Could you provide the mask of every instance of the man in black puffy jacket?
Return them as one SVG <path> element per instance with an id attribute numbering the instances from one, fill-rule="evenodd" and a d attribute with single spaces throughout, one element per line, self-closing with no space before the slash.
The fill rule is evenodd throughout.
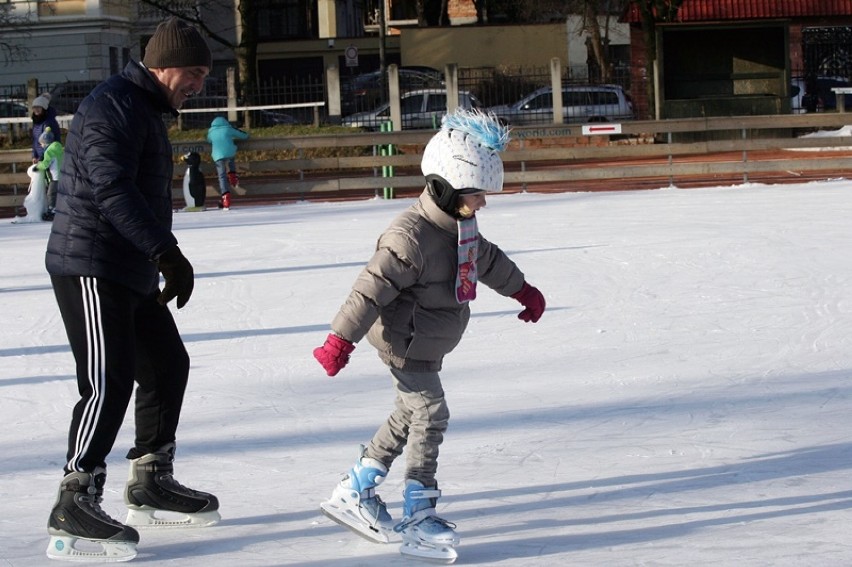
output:
<path id="1" fill-rule="evenodd" d="M 122 72 L 97 86 L 78 108 L 67 136 L 55 217 L 47 247 L 46 264 L 74 357 L 80 398 L 73 409 L 63 481 L 47 525 L 51 540 L 47 553 L 51 558 L 73 560 L 83 555 L 74 547 L 78 539 L 101 544 L 100 553 L 87 548 L 85 556 L 100 555 L 101 560 L 125 560 L 135 557 L 139 534 L 132 526 L 204 526 L 219 521 L 218 501 L 214 495 L 186 488 L 173 479 L 175 440 L 189 369 L 189 358 L 167 304 L 174 297 L 178 308 L 184 307 L 193 290 L 193 268 L 179 249 L 172 228 L 172 151 L 162 114 L 175 114 L 186 99 L 200 91 L 211 66 L 211 53 L 199 31 L 178 19 L 161 22 L 146 48 L 142 64 L 131 61 Z M 129 450 L 130 475 L 123 495 L 129 510 L 125 524 L 111 518 L 100 508 L 106 477 L 106 462 L 122 423 L 136 382 L 135 402 L 135 446 Z M 156 516 L 158 511 L 169 511 L 168 519 Z M 159 290 L 161 272 L 166 284 Z"/>

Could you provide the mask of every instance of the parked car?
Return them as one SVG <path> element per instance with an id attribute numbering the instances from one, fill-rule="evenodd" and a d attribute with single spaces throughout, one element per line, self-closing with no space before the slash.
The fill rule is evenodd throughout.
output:
<path id="1" fill-rule="evenodd" d="M 252 111 L 252 126 L 259 126 L 268 127 L 266 126 L 294 125 L 310 123 L 312 119 L 307 120 L 301 119 L 293 114 L 280 110 L 261 110 L 259 111 Z M 304 116 L 305 114 L 305 109 L 292 109 L 297 111 Z M 312 111 L 311 108 L 306 110 Z"/>
<path id="2" fill-rule="evenodd" d="M 852 82 L 842 77 L 825 77 L 821 76 L 816 78 L 813 85 L 809 89 L 805 78 L 796 76 L 792 79 L 790 92 L 792 113 L 797 114 L 830 110 L 835 110 L 837 105 L 836 94 L 830 89 L 841 87 L 852 87 Z M 852 95 L 846 94 L 844 99 L 847 110 L 852 108 Z M 812 89 L 816 92 L 808 92 Z"/>
<path id="3" fill-rule="evenodd" d="M 100 82 L 95 80 L 86 80 L 84 81 L 69 81 L 56 85 L 50 92 L 50 106 L 56 110 L 57 114 L 61 115 L 66 114 L 74 114 L 82 101 Z"/>
<path id="4" fill-rule="evenodd" d="M 30 116 L 30 111 L 26 101 L 17 99 L 5 99 L 0 101 L 0 118 L 24 118 Z M 7 123 L 0 123 L 0 135 L 8 135 L 11 130 L 19 133 L 15 134 L 17 136 L 23 128 L 19 123 L 15 126 Z M 31 124 L 27 123 L 26 127 L 29 128 Z"/>
<path id="5" fill-rule="evenodd" d="M 0 118 L 14 118 L 27 117 L 30 113 L 26 101 L 17 99 L 5 99 L 0 101 Z"/>
<path id="6" fill-rule="evenodd" d="M 632 103 L 621 87 L 616 85 L 565 85 L 562 89 L 564 119 L 566 123 L 615 122 L 634 119 L 634 114 Z M 553 96 L 551 87 L 543 87 L 524 97 L 511 105 L 500 105 L 487 109 L 504 122 L 514 125 L 553 123 Z"/>
<path id="7" fill-rule="evenodd" d="M 447 89 L 418 89 L 402 94 L 400 98 L 400 103 L 403 129 L 416 129 L 435 128 L 439 127 L 443 116 L 447 113 Z M 390 103 L 384 103 L 371 111 L 359 112 L 343 118 L 342 122 L 343 126 L 358 127 L 376 130 L 380 129 L 381 124 L 391 120 L 390 111 Z M 481 104 L 477 98 L 468 91 L 459 91 L 459 106 L 467 109 L 476 108 L 481 108 Z"/>
<path id="8" fill-rule="evenodd" d="M 378 71 L 374 71 L 349 78 L 341 76 L 341 111 L 344 116 L 357 112 L 368 111 L 387 101 L 384 93 L 386 77 Z M 429 70 L 400 67 L 399 72 L 399 88 L 401 93 L 416 89 L 433 88 L 440 88 L 444 86 L 442 75 L 434 69 Z"/>

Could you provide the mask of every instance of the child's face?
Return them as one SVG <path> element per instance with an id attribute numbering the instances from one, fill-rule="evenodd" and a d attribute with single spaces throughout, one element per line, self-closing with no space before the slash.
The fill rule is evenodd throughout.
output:
<path id="1" fill-rule="evenodd" d="M 460 215 L 465 218 L 471 218 L 477 211 L 486 206 L 486 201 L 485 192 L 480 193 L 470 194 L 464 194 L 459 196 L 458 205 L 458 210 Z"/>

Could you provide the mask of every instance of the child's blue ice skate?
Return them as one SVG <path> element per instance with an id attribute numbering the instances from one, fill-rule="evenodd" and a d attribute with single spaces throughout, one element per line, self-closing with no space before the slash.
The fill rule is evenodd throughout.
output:
<path id="1" fill-rule="evenodd" d="M 457 558 L 455 547 L 460 541 L 454 529 L 456 525 L 437 516 L 435 508 L 436 502 L 442 492 L 436 488 L 427 488 L 419 481 L 407 479 L 404 491 L 404 519 L 394 527 L 395 531 L 401 533 L 403 541 L 400 552 L 405 555 L 428 561 L 447 564 L 453 563 Z"/>
<path id="2" fill-rule="evenodd" d="M 380 461 L 364 456 L 364 447 L 361 446 L 361 455 L 354 466 L 335 488 L 330 499 L 321 503 L 321 511 L 329 518 L 369 540 L 378 543 L 388 543 L 393 530 L 394 523 L 384 503 L 374 489 L 385 480 L 388 470 Z"/>

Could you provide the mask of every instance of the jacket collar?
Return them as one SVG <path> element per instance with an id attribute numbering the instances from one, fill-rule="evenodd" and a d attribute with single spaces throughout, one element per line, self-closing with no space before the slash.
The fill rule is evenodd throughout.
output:
<path id="1" fill-rule="evenodd" d="M 148 69 L 144 67 L 141 63 L 130 60 L 122 72 L 122 76 L 133 83 L 144 91 L 154 107 L 159 112 L 164 113 L 168 113 L 175 117 L 179 114 L 177 110 L 172 108 L 162 88 Z"/>
<path id="2" fill-rule="evenodd" d="M 430 222 L 442 230 L 447 232 L 452 235 L 458 235 L 458 229 L 457 220 L 439 208 L 430 195 L 427 187 L 420 196 L 419 201 L 420 206 L 423 211 L 424 217 Z"/>

